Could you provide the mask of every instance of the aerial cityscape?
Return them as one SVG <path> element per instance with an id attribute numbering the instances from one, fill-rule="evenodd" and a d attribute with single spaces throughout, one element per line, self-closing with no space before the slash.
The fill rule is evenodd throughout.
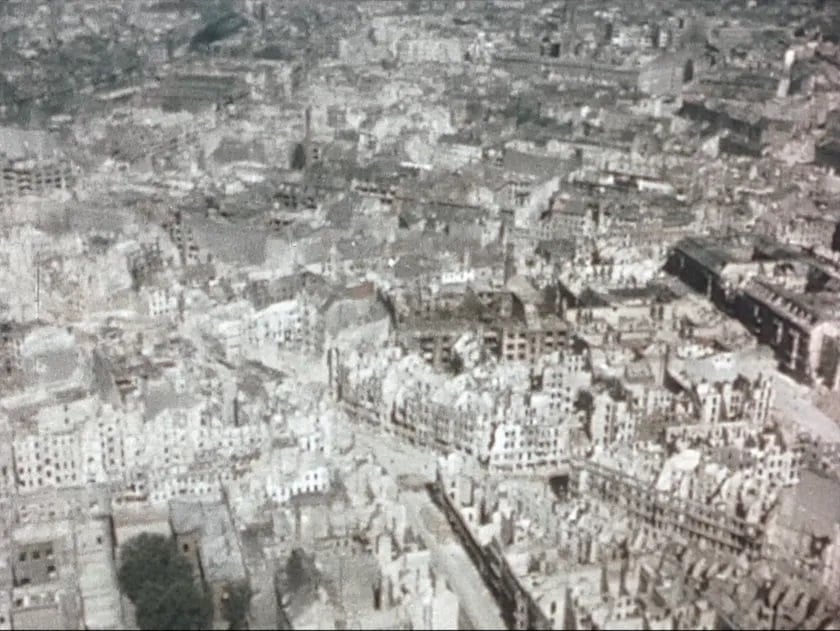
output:
<path id="1" fill-rule="evenodd" d="M 824 0 L 0 0 L 0 629 L 301 629 L 840 630 L 840 1 Z"/>

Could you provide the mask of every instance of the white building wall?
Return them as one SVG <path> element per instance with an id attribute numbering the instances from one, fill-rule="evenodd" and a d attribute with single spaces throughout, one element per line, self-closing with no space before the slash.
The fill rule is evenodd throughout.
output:
<path id="1" fill-rule="evenodd" d="M 18 477 L 18 490 L 23 493 L 50 487 L 61 488 L 79 486 L 84 482 L 84 471 L 82 466 L 80 434 L 72 430 L 62 434 L 31 433 L 15 438 L 14 443 L 15 465 Z"/>
<path id="2" fill-rule="evenodd" d="M 156 288 L 148 291 L 146 297 L 148 313 L 151 317 L 159 318 L 157 317 L 172 318 L 178 314 L 179 292 L 176 288 Z"/>

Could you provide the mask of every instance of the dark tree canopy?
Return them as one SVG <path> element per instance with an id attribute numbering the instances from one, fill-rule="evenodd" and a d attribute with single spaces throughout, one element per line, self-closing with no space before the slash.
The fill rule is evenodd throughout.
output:
<path id="1" fill-rule="evenodd" d="M 212 616 L 212 604 L 208 596 L 196 586 L 191 577 L 187 579 L 180 578 L 170 583 L 145 582 L 142 586 L 135 604 L 137 625 L 142 629 L 154 631 L 158 630 L 181 629 L 197 630 L 209 628 Z"/>
<path id="2" fill-rule="evenodd" d="M 246 581 L 241 581 L 228 586 L 226 592 L 226 597 L 222 602 L 222 614 L 225 620 L 229 623 L 229 627 L 232 631 L 236 631 L 247 628 L 247 621 L 252 593 L 250 587 Z"/>
<path id="3" fill-rule="evenodd" d="M 178 552 L 173 541 L 160 535 L 143 533 L 127 542 L 122 552 L 122 561 L 118 576 L 121 589 L 132 601 L 136 600 L 145 582 L 152 581 L 170 582 L 180 578 L 191 578 L 192 573 L 188 562 Z"/>
<path id="4" fill-rule="evenodd" d="M 304 168 L 306 164 L 306 157 L 304 148 L 301 144 L 297 144 L 295 147 L 292 158 L 291 168 L 295 170 L 300 170 Z"/>
<path id="5" fill-rule="evenodd" d="M 225 38 L 235 33 L 242 28 L 248 23 L 246 19 L 239 15 L 234 13 L 230 13 L 212 21 L 199 31 L 192 39 L 190 44 L 193 49 L 202 45 L 206 45 Z"/>
<path id="6" fill-rule="evenodd" d="M 314 587 L 317 582 L 316 576 L 317 574 L 313 561 L 302 549 L 294 549 L 288 559 L 286 565 L 286 575 L 290 583 L 297 586 L 304 587 Z"/>
<path id="7" fill-rule="evenodd" d="M 288 558 L 283 571 L 280 576 L 281 593 L 305 595 L 308 598 L 316 598 L 319 584 L 319 572 L 313 558 L 301 549 L 294 549 Z"/>
<path id="8" fill-rule="evenodd" d="M 122 559 L 118 574 L 119 588 L 135 605 L 137 622 L 141 629 L 200 629 L 208 627 L 212 617 L 212 604 L 202 588 L 195 585 L 190 564 L 179 552 L 173 539 L 154 534 L 142 533 L 126 543 L 122 553 Z"/>

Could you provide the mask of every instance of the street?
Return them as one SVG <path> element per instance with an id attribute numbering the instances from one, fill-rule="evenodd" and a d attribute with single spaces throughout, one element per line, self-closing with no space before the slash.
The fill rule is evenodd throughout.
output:
<path id="1" fill-rule="evenodd" d="M 450 588 L 458 597 L 462 608 L 474 629 L 502 629 L 507 628 L 501 616 L 498 605 L 443 514 L 425 490 L 403 490 L 402 497 L 408 511 L 410 523 L 416 525 L 418 533 L 430 551 L 434 567 L 446 580 Z M 372 452 L 380 464 L 395 478 L 403 477 L 430 482 L 434 480 L 436 456 L 422 451 L 409 445 L 401 445 L 399 441 L 388 436 L 375 436 L 366 428 L 354 428 L 357 447 Z"/>
<path id="2" fill-rule="evenodd" d="M 799 430 L 804 430 L 826 442 L 835 442 L 840 441 L 840 427 L 836 421 L 828 416 L 813 403 L 809 389 L 797 383 L 787 376 L 779 374 L 775 381 L 776 392 L 773 405 L 773 409 L 783 420 L 796 425 Z"/>

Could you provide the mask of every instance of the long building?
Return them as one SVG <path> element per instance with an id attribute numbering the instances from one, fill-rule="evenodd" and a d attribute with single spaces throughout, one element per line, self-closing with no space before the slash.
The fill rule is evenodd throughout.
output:
<path id="1" fill-rule="evenodd" d="M 621 507 L 632 517 L 656 531 L 665 532 L 691 543 L 705 542 L 714 549 L 737 554 L 746 553 L 749 558 L 757 558 L 763 544 L 763 532 L 760 524 L 751 524 L 742 519 L 721 513 L 712 508 L 696 502 L 661 495 L 654 486 L 646 485 L 624 473 L 591 461 L 573 461 L 571 465 L 570 488 L 573 495 L 594 497 Z"/>
<path id="2" fill-rule="evenodd" d="M 411 301 L 401 309 L 407 316 L 397 313 L 397 342 L 403 347 L 420 353 L 425 361 L 437 369 L 447 368 L 451 362 L 453 345 L 465 333 L 474 333 L 479 337 L 490 354 L 499 360 L 531 362 L 539 357 L 566 348 L 569 338 L 569 325 L 555 313 L 555 306 L 545 302 L 544 297 L 526 281 L 518 276 L 509 280 L 505 291 L 475 290 L 469 286 L 447 294 L 441 290 L 430 300 Z"/>
<path id="3" fill-rule="evenodd" d="M 513 320 L 497 320 L 490 323 L 477 325 L 467 321 L 445 321 L 418 323 L 399 334 L 399 341 L 407 348 L 419 351 L 425 360 L 437 369 L 443 368 L 451 361 L 453 344 L 466 332 L 478 332 L 483 340 L 486 347 L 496 358 L 507 361 L 530 361 L 542 355 L 548 354 L 566 347 L 569 333 L 567 324 L 557 316 L 545 317 L 533 326 Z"/>
<path id="4" fill-rule="evenodd" d="M 529 591 L 516 576 L 505 556 L 502 546 L 495 538 L 487 544 L 482 544 L 477 538 L 473 528 L 466 521 L 459 506 L 458 493 L 449 493 L 449 486 L 458 484 L 455 480 L 450 480 L 438 469 L 436 482 L 432 489 L 434 500 L 441 507 L 459 539 L 500 605 L 509 628 L 520 630 L 547 630 L 553 628 L 551 622 Z"/>
<path id="5" fill-rule="evenodd" d="M 73 186 L 74 180 L 73 168 L 69 162 L 61 160 L 7 160 L 0 162 L 0 170 L 2 174 L 0 178 L 0 208 L 7 208 L 18 198 L 30 195 L 44 195 L 57 190 L 66 190 Z"/>
<path id="6" fill-rule="evenodd" d="M 762 342 L 772 347 L 778 357 L 782 368 L 807 381 L 820 383 L 833 390 L 840 390 L 840 302 L 835 294 L 826 292 L 796 293 L 766 281 L 753 280 L 739 296 L 738 314 Z"/>
<path id="7" fill-rule="evenodd" d="M 803 382 L 820 384 L 832 390 L 840 389 L 840 303 L 835 292 L 821 290 L 839 273 L 834 263 L 816 255 L 781 252 L 781 258 L 767 255 L 758 247 L 724 247 L 700 238 L 687 238 L 679 242 L 671 251 L 665 269 L 696 291 L 704 294 L 715 305 L 726 313 L 739 319 L 761 342 L 771 347 L 779 360 L 780 368 Z M 773 270 L 802 268 L 802 278 L 791 279 Z"/>

